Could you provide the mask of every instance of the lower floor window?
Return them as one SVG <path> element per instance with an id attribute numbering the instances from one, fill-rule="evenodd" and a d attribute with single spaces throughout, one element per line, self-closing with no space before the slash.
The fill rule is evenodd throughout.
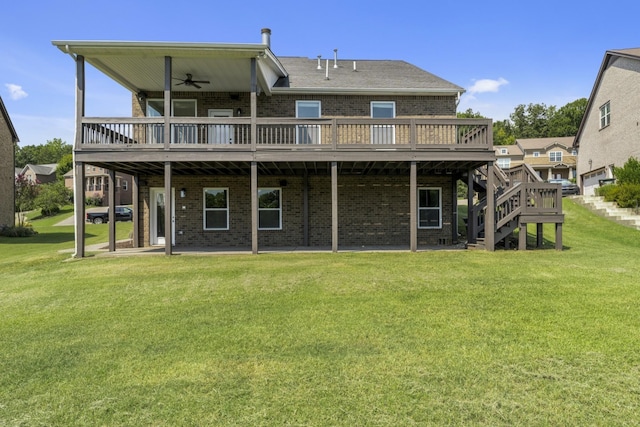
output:
<path id="1" fill-rule="evenodd" d="M 229 212 L 228 207 L 228 189 L 224 188 L 204 188 L 204 230 L 228 230 L 228 216 Z"/>
<path id="2" fill-rule="evenodd" d="M 258 228 L 262 230 L 280 230 L 282 227 L 282 213 L 281 192 L 281 188 L 262 188 L 258 190 L 258 213 L 259 219 L 258 224 Z"/>
<path id="3" fill-rule="evenodd" d="M 418 228 L 423 228 L 427 229 L 436 228 L 441 228 L 442 220 L 441 188 L 418 188 Z"/>

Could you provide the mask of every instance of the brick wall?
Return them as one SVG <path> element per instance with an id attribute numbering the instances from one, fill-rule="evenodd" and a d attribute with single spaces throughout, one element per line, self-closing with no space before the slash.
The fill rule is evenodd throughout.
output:
<path id="1" fill-rule="evenodd" d="M 2 114 L 0 114 L 0 226 L 4 225 L 13 226 L 15 221 L 14 204 L 14 181 L 15 177 L 14 168 L 14 145 L 11 133 L 9 127 Z"/>
<path id="2" fill-rule="evenodd" d="M 371 111 L 370 102 L 375 101 L 396 101 L 396 117 L 418 116 L 449 117 L 456 117 L 456 102 L 455 97 L 447 96 L 380 96 L 286 95 L 266 96 L 262 95 L 257 97 L 257 109 L 259 117 L 295 117 L 295 100 L 321 100 L 322 117 L 371 117 Z M 208 117 L 208 109 L 232 109 L 235 117 L 240 107 L 242 117 L 250 117 L 250 93 L 244 93 L 183 92 L 172 92 L 173 99 L 196 99 L 198 117 Z M 144 116 L 145 102 L 140 102 L 134 94 L 132 98 L 133 117 Z M 162 92 L 150 92 L 147 98 L 162 98 Z"/>
<path id="3" fill-rule="evenodd" d="M 176 245 L 186 247 L 251 248 L 251 219 L 250 178 L 246 176 L 173 176 L 173 186 L 176 190 L 175 209 Z M 409 246 L 409 176 L 343 176 L 338 177 L 339 247 L 355 247 L 380 245 Z M 282 230 L 259 230 L 259 248 L 301 246 L 304 242 L 304 181 L 302 177 L 269 176 L 259 178 L 258 187 L 280 187 L 282 192 Z M 309 246 L 326 248 L 331 246 L 331 180 L 329 176 L 310 176 L 308 182 L 309 218 Z M 432 177 L 418 176 L 418 187 L 442 187 L 443 225 L 441 229 L 418 229 L 418 245 L 451 244 L 453 218 L 451 197 L 452 193 L 451 176 L 442 175 Z M 229 230 L 203 230 L 203 188 L 229 188 Z M 163 187 L 162 177 L 141 177 L 140 204 L 139 208 L 143 218 L 149 218 L 150 187 Z M 145 219 L 141 225 L 140 238 L 145 247 L 149 245 L 150 238 L 149 221 Z M 186 188 L 186 197 L 180 198 L 180 188 Z"/>

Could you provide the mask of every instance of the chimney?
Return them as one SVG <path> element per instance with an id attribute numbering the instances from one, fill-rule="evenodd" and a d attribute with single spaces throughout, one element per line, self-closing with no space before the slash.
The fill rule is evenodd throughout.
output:
<path id="1" fill-rule="evenodd" d="M 270 42 L 271 30 L 268 28 L 264 28 L 261 30 L 262 38 L 262 44 L 268 46 L 266 47 L 270 48 Z"/>

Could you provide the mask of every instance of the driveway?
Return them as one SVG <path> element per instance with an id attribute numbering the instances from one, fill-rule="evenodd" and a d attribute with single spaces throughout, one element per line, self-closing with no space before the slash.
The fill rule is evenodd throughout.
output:
<path id="1" fill-rule="evenodd" d="M 68 218 L 61 221 L 55 224 L 55 226 L 72 226 L 75 224 L 74 221 L 74 215 L 73 215 Z M 86 212 L 98 212 L 103 211 L 107 209 L 106 207 L 95 207 L 93 208 L 88 208 L 87 207 Z"/>

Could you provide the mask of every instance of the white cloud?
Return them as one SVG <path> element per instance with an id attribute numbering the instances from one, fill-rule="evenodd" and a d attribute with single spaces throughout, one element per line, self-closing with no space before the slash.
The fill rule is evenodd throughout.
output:
<path id="1" fill-rule="evenodd" d="M 14 100 L 18 100 L 27 97 L 28 95 L 22 88 L 21 86 L 9 83 L 5 85 L 9 91 L 10 97 L 10 98 Z"/>
<path id="2" fill-rule="evenodd" d="M 491 79 L 484 79 L 476 80 L 472 86 L 468 90 L 468 94 L 473 94 L 491 92 L 498 92 L 501 86 L 505 85 L 509 83 L 506 79 L 501 77 L 497 80 Z"/>

